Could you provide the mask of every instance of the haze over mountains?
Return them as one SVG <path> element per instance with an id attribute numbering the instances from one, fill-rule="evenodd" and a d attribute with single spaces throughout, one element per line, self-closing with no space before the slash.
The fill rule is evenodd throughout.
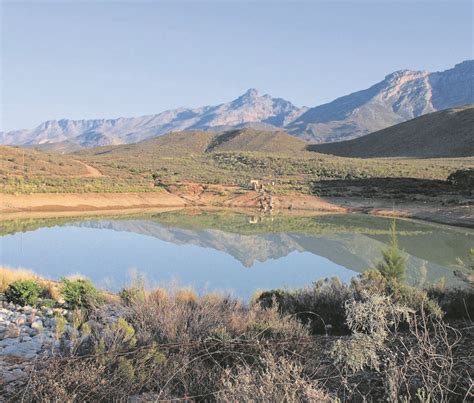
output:
<path id="1" fill-rule="evenodd" d="M 367 89 L 344 96 L 326 104 L 310 108 L 296 106 L 286 100 L 268 95 L 259 95 L 255 89 L 251 89 L 233 101 L 215 106 L 207 106 L 196 108 L 181 108 L 152 115 L 130 118 L 79 120 L 64 119 L 47 121 L 35 128 L 0 133 L 0 144 L 33 146 L 38 145 L 45 147 L 51 144 L 64 149 L 135 143 L 173 131 L 196 130 L 223 131 L 234 128 L 251 127 L 261 129 L 283 129 L 294 136 L 314 142 L 331 142 L 352 139 L 414 118 L 435 111 L 474 103 L 474 59 L 457 64 L 454 68 L 441 72 L 412 71 L 408 70 L 398 71 L 387 76 L 380 82 Z"/>

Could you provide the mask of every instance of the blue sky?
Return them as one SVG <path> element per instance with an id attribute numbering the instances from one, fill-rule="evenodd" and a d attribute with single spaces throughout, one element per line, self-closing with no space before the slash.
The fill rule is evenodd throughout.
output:
<path id="1" fill-rule="evenodd" d="M 254 86 L 260 92 L 287 99 L 299 106 L 313 106 L 369 86 L 382 79 L 387 74 L 398 69 L 444 70 L 463 60 L 473 58 L 473 13 L 471 1 L 442 0 L 420 1 L 277 1 L 119 1 L 1 1 L 1 130 L 29 128 L 49 119 L 70 118 L 76 119 L 143 115 L 183 106 L 193 107 L 224 102 L 235 98 L 249 88 Z"/>

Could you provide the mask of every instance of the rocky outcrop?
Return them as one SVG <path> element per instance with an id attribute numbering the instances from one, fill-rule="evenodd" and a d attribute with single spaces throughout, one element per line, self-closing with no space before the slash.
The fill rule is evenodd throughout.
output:
<path id="1" fill-rule="evenodd" d="M 34 360 L 51 356 L 55 350 L 59 349 L 59 342 L 56 338 L 55 333 L 56 323 L 55 314 L 64 315 L 63 309 L 52 309 L 48 308 L 38 309 L 28 306 L 24 307 L 16 306 L 12 304 L 2 303 L 0 310 L 0 385 L 16 381 L 20 381 L 27 377 L 28 369 Z"/>

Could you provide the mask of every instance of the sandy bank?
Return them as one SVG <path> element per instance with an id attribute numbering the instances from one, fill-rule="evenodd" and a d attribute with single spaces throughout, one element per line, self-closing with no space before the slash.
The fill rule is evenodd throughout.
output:
<path id="1" fill-rule="evenodd" d="M 247 192 L 239 193 L 231 192 L 224 194 L 209 192 L 185 192 L 171 193 L 167 192 L 145 193 L 97 193 L 75 194 L 24 194 L 18 195 L 0 194 L 0 213 L 3 217 L 34 216 L 47 216 L 51 213 L 62 216 L 82 214 L 125 213 L 138 212 L 145 209 L 148 211 L 187 208 L 229 208 L 234 210 L 245 209 L 258 210 L 259 204 L 257 192 Z M 308 212 L 346 213 L 354 212 L 380 216 L 391 216 L 417 219 L 451 225 L 474 228 L 474 206 L 441 206 L 434 203 L 430 204 L 410 203 L 406 202 L 394 204 L 393 200 L 353 198 L 320 198 L 315 196 L 294 192 L 290 192 L 286 194 L 273 196 L 273 202 L 274 210 L 287 213 Z"/>
<path id="2" fill-rule="evenodd" d="M 470 228 L 474 228 L 474 206 L 469 204 L 461 205 L 442 205 L 435 200 L 431 203 L 401 202 L 394 203 L 394 200 L 383 199 L 345 198 L 340 197 L 336 198 L 329 198 L 325 200 L 355 212 L 363 213 L 371 215 L 389 217 L 400 217 L 409 218 L 456 226 L 460 226 Z"/>
<path id="3" fill-rule="evenodd" d="M 89 211 L 114 210 L 165 207 L 184 207 L 188 204 L 181 197 L 165 192 L 159 192 L 153 193 L 100 193 L 66 194 L 52 193 L 22 194 L 18 195 L 4 194 L 0 194 L 0 213 L 29 212 L 53 211 L 57 212 L 66 211 Z"/>
<path id="4" fill-rule="evenodd" d="M 155 193 L 100 193 L 68 194 L 46 193 L 13 195 L 5 194 L 0 194 L 0 213 L 42 212 L 93 211 L 173 207 L 214 207 L 237 208 L 258 208 L 258 195 L 254 192 L 247 192 L 240 194 L 219 194 L 212 192 L 198 193 L 183 193 L 175 194 L 167 192 L 157 192 Z M 274 196 L 274 209 L 280 209 L 309 210 L 339 212 L 348 212 L 346 208 L 324 201 L 315 196 L 293 193 Z"/>

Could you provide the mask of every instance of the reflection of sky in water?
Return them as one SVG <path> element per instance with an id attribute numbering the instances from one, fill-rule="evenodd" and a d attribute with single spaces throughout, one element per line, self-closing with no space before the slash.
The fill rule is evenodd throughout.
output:
<path id="1" fill-rule="evenodd" d="M 130 272 L 134 270 L 144 274 L 149 286 L 176 282 L 180 285 L 192 285 L 200 292 L 214 290 L 232 290 L 236 295 L 247 298 L 256 290 L 280 287 L 297 287 L 306 286 L 318 278 L 337 276 L 347 282 L 355 273 L 320 256 L 307 252 L 292 252 L 278 259 L 270 259 L 263 262 L 255 262 L 251 268 L 244 267 L 238 260 L 222 251 L 191 245 L 178 245 L 152 237 L 129 232 L 118 232 L 110 230 L 66 226 L 64 227 L 44 228 L 31 232 L 8 235 L 0 238 L 0 263 L 8 266 L 30 268 L 40 275 L 51 278 L 58 278 L 64 275 L 79 273 L 89 277 L 98 285 L 116 289 L 130 281 Z"/>

